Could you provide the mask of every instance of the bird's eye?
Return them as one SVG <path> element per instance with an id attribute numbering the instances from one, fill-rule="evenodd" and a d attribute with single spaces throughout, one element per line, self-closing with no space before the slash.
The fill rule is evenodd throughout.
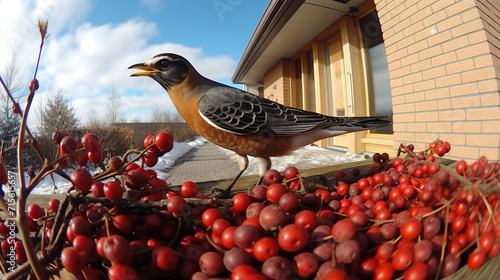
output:
<path id="1" fill-rule="evenodd" d="M 159 61 L 158 60 L 157 64 L 159 68 L 165 68 L 169 66 L 169 61 L 167 59 L 163 59 Z"/>

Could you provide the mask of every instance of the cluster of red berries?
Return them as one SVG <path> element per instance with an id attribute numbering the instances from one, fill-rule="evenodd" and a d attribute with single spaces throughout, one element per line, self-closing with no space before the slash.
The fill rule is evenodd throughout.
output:
<path id="1" fill-rule="evenodd" d="M 94 197 L 106 197 L 112 200 L 122 199 L 124 190 L 122 185 L 126 186 L 130 189 L 138 191 L 137 196 L 138 199 L 153 201 L 158 201 L 164 198 L 164 193 L 168 188 L 166 181 L 157 178 L 157 174 L 154 170 L 145 168 L 133 162 L 128 163 L 126 167 L 121 157 L 115 156 L 108 160 L 108 169 L 106 175 L 113 171 L 121 180 L 114 180 L 104 183 L 97 177 L 93 177 L 87 169 L 82 167 L 76 168 L 71 175 L 72 182 L 77 190 L 81 193 L 86 194 L 90 189 Z M 172 134 L 168 132 L 160 132 L 156 136 L 152 135 L 146 137 L 144 141 L 146 149 L 141 158 L 144 165 L 148 167 L 153 167 L 157 162 L 159 157 L 172 150 L 174 141 Z M 100 151 L 100 143 L 98 138 L 94 135 L 89 133 L 82 138 L 82 143 L 83 149 L 79 150 L 73 150 L 73 153 L 84 150 L 88 151 L 89 158 L 92 151 Z M 71 155 L 67 145 L 73 138 L 66 136 L 60 142 L 61 155 Z M 64 139 L 71 139 L 66 141 Z"/>
<path id="2" fill-rule="evenodd" d="M 145 166 L 129 163 L 125 164 L 118 158 L 109 159 L 108 169 L 121 179 L 104 183 L 84 172 L 85 168 L 76 168 L 71 177 L 76 188 L 85 195 L 91 188 L 93 196 L 116 200 L 114 208 L 99 202 L 80 204 L 68 221 L 65 244 L 60 256 L 60 265 L 80 279 L 198 279 L 223 278 L 234 280 L 285 279 L 295 278 L 324 280 L 337 279 L 427 279 L 452 275 L 465 262 L 471 270 L 480 267 L 486 259 L 496 257 L 500 251 L 500 195 L 496 194 L 500 185 L 500 162 L 488 162 L 484 156 L 469 166 L 465 161 L 458 161 L 454 169 L 436 163 L 434 155 L 442 156 L 441 151 L 450 151 L 446 142 L 436 141 L 423 151 L 416 153 L 411 145 L 400 147 L 400 156 L 392 160 L 383 154 L 375 154 L 373 158 L 375 169 L 370 169 L 371 175 L 351 183 L 343 182 L 347 173 L 359 174 L 360 170 L 340 171 L 335 174 L 337 185 L 335 190 L 320 189 L 303 194 L 300 172 L 294 167 L 289 167 L 282 173 L 270 169 L 264 176 L 265 185 L 255 186 L 249 194 L 239 192 L 231 200 L 213 199 L 201 193 L 194 182 L 185 182 L 177 192 L 170 190 L 164 181 L 157 178 L 155 172 Z M 30 205 L 28 212 L 31 230 L 36 233 L 44 229 L 41 239 L 49 240 L 55 233 L 52 227 L 54 214 L 60 205 L 52 200 L 47 211 L 37 205 Z M 158 201 L 166 199 L 155 211 L 140 211 L 141 202 L 135 202 L 138 208 L 132 211 L 120 203 L 124 188 L 136 192 L 134 201 Z M 170 142 L 164 146 L 158 135 L 145 140 L 144 156 L 149 153 L 157 156 L 172 148 Z M 6 224 L 0 223 L 0 238 L 5 234 Z M 20 248 L 19 261 L 25 261 L 25 256 Z"/>
<path id="3" fill-rule="evenodd" d="M 82 166 L 86 165 L 88 161 L 94 163 L 98 163 L 103 160 L 103 156 L 101 144 L 100 140 L 95 134 L 89 133 L 85 134 L 79 142 L 73 137 L 61 132 L 55 132 L 52 136 L 53 143 L 59 145 L 59 153 L 64 157 L 61 157 L 59 163 L 63 168 L 67 167 L 71 163 L 67 160 L 73 160 L 77 165 Z"/>
<path id="4" fill-rule="evenodd" d="M 156 135 L 148 135 L 144 140 L 144 146 L 149 150 L 145 154 L 143 160 L 146 166 L 151 167 L 155 166 L 157 164 L 158 158 L 171 151 L 173 147 L 173 135 L 169 132 L 161 132 Z"/>

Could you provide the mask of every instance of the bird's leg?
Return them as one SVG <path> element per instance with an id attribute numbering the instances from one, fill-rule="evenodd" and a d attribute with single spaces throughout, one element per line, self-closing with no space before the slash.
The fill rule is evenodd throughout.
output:
<path id="1" fill-rule="evenodd" d="M 269 170 L 271 166 L 271 162 L 270 158 L 257 158 L 258 163 L 259 167 L 259 178 L 255 186 L 253 186 L 248 190 L 248 194 L 250 195 L 253 188 L 256 186 L 261 184 L 263 180 L 265 173 Z"/>
<path id="2" fill-rule="evenodd" d="M 259 167 L 259 178 L 256 185 L 260 185 L 261 184 L 265 174 L 271 167 L 271 161 L 269 157 L 265 158 L 257 158 L 258 163 Z"/>
<path id="3" fill-rule="evenodd" d="M 263 180 L 263 176 L 260 176 L 256 184 L 257 185 L 261 185 Z"/>
<path id="4" fill-rule="evenodd" d="M 236 177 L 233 180 L 228 187 L 224 190 L 218 188 L 214 188 L 212 192 L 213 196 L 222 198 L 226 198 L 230 197 L 231 191 L 231 190 L 240 177 L 247 168 L 248 166 L 248 160 L 247 156 L 237 154 L 237 157 L 240 170 Z"/>

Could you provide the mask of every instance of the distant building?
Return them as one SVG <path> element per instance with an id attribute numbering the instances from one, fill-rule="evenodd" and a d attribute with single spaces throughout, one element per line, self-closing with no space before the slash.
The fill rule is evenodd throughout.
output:
<path id="1" fill-rule="evenodd" d="M 403 0 L 271 0 L 254 33 L 233 76 L 233 82 L 244 84 L 247 90 L 284 104 L 336 116 L 393 115 L 394 126 L 390 128 L 350 134 L 317 142 L 321 146 L 333 146 L 345 148 L 351 152 L 395 152 L 400 143 L 414 143 L 419 150 L 437 138 L 449 141 L 452 146 L 449 157 L 472 159 L 485 155 L 492 161 L 500 158 L 500 2 L 484 0 L 423 0 L 419 1 Z"/>

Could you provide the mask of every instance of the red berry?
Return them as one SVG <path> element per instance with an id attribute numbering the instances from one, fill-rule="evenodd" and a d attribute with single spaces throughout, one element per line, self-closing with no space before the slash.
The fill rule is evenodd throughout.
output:
<path id="1" fill-rule="evenodd" d="M 480 248 L 476 248 L 469 256 L 467 264 L 471 269 L 476 269 L 480 267 L 484 262 L 486 256 L 485 251 Z"/>
<path id="2" fill-rule="evenodd" d="M 75 186 L 78 191 L 85 194 L 89 191 L 92 183 L 92 177 L 86 168 L 79 167 L 72 172 L 71 176 L 71 180 Z"/>
<path id="3" fill-rule="evenodd" d="M 414 254 L 412 249 L 410 248 L 400 248 L 402 249 L 398 249 L 393 253 L 392 258 L 392 265 L 394 269 L 398 271 L 402 271 L 409 267 L 412 263 Z"/>
<path id="4" fill-rule="evenodd" d="M 91 152 L 96 150 L 100 150 L 101 148 L 101 143 L 98 137 L 95 135 L 91 133 L 86 133 L 82 138 L 81 143 L 82 141 L 82 146 L 88 151 L 86 152 Z"/>
<path id="5" fill-rule="evenodd" d="M 104 194 L 106 197 L 112 200 L 118 200 L 122 198 L 123 194 L 123 189 L 119 183 L 115 181 L 108 181 L 104 186 L 103 188 Z"/>
<path id="6" fill-rule="evenodd" d="M 205 210 L 202 215 L 202 220 L 203 224 L 207 227 L 210 227 L 213 223 L 216 220 L 223 217 L 223 215 L 221 211 L 219 209 L 215 208 L 209 208 Z"/>
<path id="7" fill-rule="evenodd" d="M 56 213 L 58 210 L 60 204 L 60 200 L 55 198 L 54 198 L 49 201 L 49 207 L 52 212 Z"/>
<path id="8" fill-rule="evenodd" d="M 70 155 L 74 153 L 77 149 L 77 143 L 75 139 L 73 137 L 69 136 L 66 136 L 61 140 L 60 145 L 60 150 L 61 154 L 66 155 Z"/>
<path id="9" fill-rule="evenodd" d="M 139 275 L 134 268 L 129 265 L 124 264 L 120 263 L 114 263 L 116 264 L 111 265 L 108 270 L 108 276 L 109 280 L 120 280 L 124 279 L 131 280 L 137 280 L 141 279 Z"/>
<path id="10" fill-rule="evenodd" d="M 276 184 L 274 183 L 279 183 L 282 181 L 282 177 L 280 173 L 276 170 L 270 169 L 269 171 L 268 169 L 264 175 L 264 181 L 269 185 Z"/>
<path id="11" fill-rule="evenodd" d="M 438 144 L 436 148 L 436 154 L 441 157 L 445 155 L 448 151 L 447 147 L 442 143 L 440 144 Z"/>
<path id="12" fill-rule="evenodd" d="M 86 265 L 86 259 L 83 258 L 78 252 L 75 248 L 69 247 L 67 247 L 62 250 L 61 255 L 61 261 L 63 266 L 70 272 L 77 275 L 81 273 L 81 271 Z"/>
<path id="13" fill-rule="evenodd" d="M 124 163 L 123 162 L 119 157 L 115 156 L 113 157 L 111 157 L 108 162 L 108 168 L 114 171 L 118 171 L 119 170 L 123 167 Z"/>
<path id="14" fill-rule="evenodd" d="M 143 142 L 145 148 L 147 148 L 154 144 L 155 136 L 153 135 L 150 135 L 146 136 Z M 150 150 L 154 151 L 156 147 L 152 147 L 148 149 L 150 149 Z"/>
<path id="15" fill-rule="evenodd" d="M 280 199 L 282 195 L 288 192 L 285 186 L 280 183 L 273 183 L 267 188 L 266 195 L 267 199 L 272 203 L 276 204 L 279 203 L 279 199 Z"/>
<path id="16" fill-rule="evenodd" d="M 144 155 L 143 160 L 145 165 L 149 167 L 152 167 L 156 165 L 158 161 L 158 157 L 154 151 L 147 151 Z"/>
<path id="17" fill-rule="evenodd" d="M 285 179 L 290 180 L 295 178 L 299 176 L 299 172 L 297 168 L 292 166 L 285 168 L 284 175 Z"/>
<path id="18" fill-rule="evenodd" d="M 105 238 L 102 245 L 103 249 L 103 252 L 106 258 L 114 264 L 119 263 L 125 264 L 129 263 L 131 255 L 131 251 L 129 243 L 124 237 L 120 235 L 115 234 L 109 236 Z"/>
<path id="19" fill-rule="evenodd" d="M 74 238 L 73 242 L 73 246 L 77 251 L 84 259 L 88 259 L 94 256 L 94 255 L 96 251 L 96 246 L 93 239 L 87 236 L 81 235 L 79 235 Z"/>
<path id="20" fill-rule="evenodd" d="M 345 183 L 342 183 L 338 185 L 337 190 L 336 190 L 338 194 L 342 197 L 348 194 L 349 190 L 349 185 Z"/>
<path id="21" fill-rule="evenodd" d="M 211 251 L 202 254 L 199 259 L 199 266 L 201 270 L 202 271 L 210 276 L 221 276 L 226 270 L 225 266 L 223 261 L 224 257 L 222 253 Z"/>
<path id="22" fill-rule="evenodd" d="M 465 175 L 465 173 L 468 167 L 467 162 L 466 164 L 465 160 L 462 160 L 458 161 L 455 167 L 456 168 L 456 172 L 460 175 Z"/>
<path id="23" fill-rule="evenodd" d="M 391 263 L 383 263 L 376 267 L 373 275 L 373 279 L 378 280 L 387 280 L 392 279 L 394 274 L 394 270 L 392 267 Z"/>
<path id="24" fill-rule="evenodd" d="M 182 196 L 187 198 L 194 197 L 197 193 L 198 195 L 199 190 L 198 185 L 197 187 L 196 183 L 189 181 L 185 181 L 181 186 L 181 192 Z"/>
<path id="25" fill-rule="evenodd" d="M 96 182 L 91 185 L 91 191 L 93 196 L 96 197 L 103 197 L 105 196 L 104 191 L 104 183 L 102 182 Z"/>
<path id="26" fill-rule="evenodd" d="M 287 252 L 296 252 L 304 248 L 307 244 L 309 238 L 309 234 L 307 230 L 303 227 L 299 225 L 295 224 L 288 224 L 281 229 L 278 234 L 278 243 L 281 248 L 282 249 Z"/>
<path id="27" fill-rule="evenodd" d="M 410 266 L 405 272 L 404 275 L 404 279 L 407 280 L 425 280 L 427 277 L 428 266 L 425 263 L 421 262 L 416 262 Z"/>
<path id="28" fill-rule="evenodd" d="M 319 264 L 317 260 L 311 252 L 303 252 L 293 257 L 293 261 L 295 270 L 300 277 L 307 277 L 313 275 L 317 270 L 319 266 Z"/>
<path id="29" fill-rule="evenodd" d="M 270 258 L 279 254 L 280 248 L 278 243 L 276 239 L 269 237 L 262 237 L 254 243 L 252 252 L 253 252 L 254 257 L 259 261 L 263 262 Z"/>
<path id="30" fill-rule="evenodd" d="M 248 194 L 244 193 L 237 193 L 232 199 L 234 209 L 238 212 L 245 212 L 248 206 L 252 203 L 252 199 L 251 198 Z"/>
<path id="31" fill-rule="evenodd" d="M 334 176 L 337 181 L 339 181 L 343 179 L 346 175 L 345 171 L 341 170 L 340 170 L 336 172 L 335 172 Z"/>
<path id="32" fill-rule="evenodd" d="M 34 220 L 36 220 L 44 216 L 45 216 L 45 212 L 43 208 L 38 205 L 38 204 L 33 203 L 29 205 L 28 210 L 28 216 Z"/>
<path id="33" fill-rule="evenodd" d="M 179 262 L 179 258 L 176 252 L 172 249 L 168 247 L 164 246 L 158 246 L 153 250 L 152 255 L 152 260 L 155 265 L 159 268 L 163 270 L 170 271 L 174 271 L 178 266 Z"/>
<path id="34" fill-rule="evenodd" d="M 410 240 L 415 240 L 420 234 L 422 230 L 422 225 L 420 221 L 415 218 L 410 218 L 405 221 L 400 230 L 400 231 L 402 238 Z"/>
<path id="35" fill-rule="evenodd" d="M 160 151 L 164 153 L 170 152 L 172 150 L 174 143 L 174 139 L 172 133 L 168 132 L 161 132 L 156 135 L 154 142 Z"/>
<path id="36" fill-rule="evenodd" d="M 354 222 L 349 219 L 342 219 L 334 224 L 331 231 L 333 239 L 337 242 L 340 243 L 353 239 L 356 233 L 358 227 Z"/>

